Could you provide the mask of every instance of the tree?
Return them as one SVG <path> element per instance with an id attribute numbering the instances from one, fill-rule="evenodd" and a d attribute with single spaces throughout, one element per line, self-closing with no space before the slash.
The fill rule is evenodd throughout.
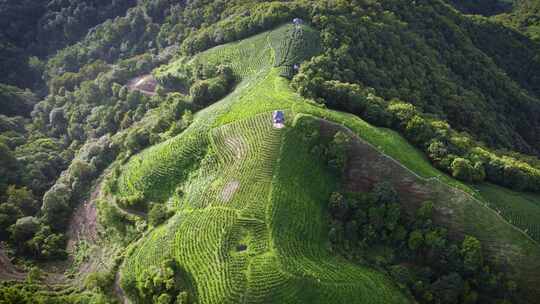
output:
<path id="1" fill-rule="evenodd" d="M 0 166 L 3 170 L 2 174 L 0 174 L 0 193 L 2 193 L 8 185 L 13 183 L 17 181 L 18 175 L 18 162 L 11 150 L 4 142 L 0 141 Z"/>
<path id="2" fill-rule="evenodd" d="M 431 127 L 425 119 L 418 115 L 414 115 L 406 124 L 405 129 L 405 133 L 408 138 L 414 143 L 418 145 L 423 145 L 428 142 L 434 137 L 434 133 Z"/>
<path id="3" fill-rule="evenodd" d="M 171 215 L 170 213 L 164 205 L 159 203 L 153 203 L 148 214 L 148 220 L 149 224 L 155 227 L 165 222 Z"/>
<path id="4" fill-rule="evenodd" d="M 354 246 L 358 240 L 358 225 L 356 221 L 353 220 L 348 222 L 345 225 L 345 238 L 350 241 Z"/>
<path id="5" fill-rule="evenodd" d="M 44 259 L 62 259 L 66 257 L 67 253 L 65 249 L 67 239 L 66 239 L 65 235 L 53 232 L 50 226 L 42 225 L 40 229 L 31 240 L 27 242 L 28 248 L 33 252 L 36 257 Z"/>
<path id="6" fill-rule="evenodd" d="M 347 218 L 349 211 L 349 207 L 347 203 L 347 202 L 342 194 L 338 192 L 333 192 L 330 197 L 329 202 L 330 211 L 331 211 L 333 216 L 337 219 L 341 220 L 345 220 Z"/>
<path id="7" fill-rule="evenodd" d="M 7 239 L 9 236 L 8 232 L 8 228 L 12 225 L 16 223 L 17 219 L 21 218 L 23 215 L 19 208 L 12 204 L 4 203 L 0 205 L 0 239 Z"/>
<path id="8" fill-rule="evenodd" d="M 459 274 L 454 272 L 447 275 L 443 276 L 436 281 L 432 285 L 432 289 L 435 296 L 440 302 L 442 304 L 457 304 L 461 295 L 464 294 L 465 284 L 462 278 Z"/>
<path id="9" fill-rule="evenodd" d="M 333 137 L 327 148 L 327 156 L 328 160 L 327 161 L 330 167 L 340 173 L 344 171 L 347 158 L 347 153 L 348 145 L 350 141 L 350 136 L 342 131 L 338 131 Z"/>
<path id="10" fill-rule="evenodd" d="M 17 220 L 17 221 L 14 225 L 10 227 L 12 240 L 20 245 L 22 245 L 33 237 L 38 232 L 40 228 L 40 224 L 37 218 L 29 216 L 28 217 L 24 217 Z"/>
<path id="11" fill-rule="evenodd" d="M 372 192 L 371 192 L 373 196 L 375 201 L 377 204 L 394 203 L 399 203 L 399 196 L 397 192 L 394 188 L 391 183 L 387 182 L 380 182 L 375 185 L 375 186 Z"/>
<path id="12" fill-rule="evenodd" d="M 429 201 L 427 201 L 423 203 L 421 207 L 418 208 L 416 212 L 416 216 L 418 220 L 424 221 L 428 220 L 432 218 L 434 205 L 433 202 Z"/>
<path id="13" fill-rule="evenodd" d="M 474 169 L 469 160 L 462 158 L 455 158 L 451 165 L 452 175 L 452 176 L 460 180 L 468 182 L 472 182 L 473 180 L 474 173 Z"/>
<path id="14" fill-rule="evenodd" d="M 42 207 L 43 217 L 44 221 L 54 229 L 58 230 L 62 230 L 67 224 L 71 210 L 70 202 L 71 196 L 71 189 L 67 186 L 63 184 L 57 184 L 50 189 L 50 190 L 46 192 L 43 198 L 43 203 Z"/>
<path id="15" fill-rule="evenodd" d="M 419 248 L 423 245 L 424 239 L 422 232 L 418 230 L 416 230 L 409 234 L 408 245 L 409 249 L 416 252 Z"/>
<path id="16" fill-rule="evenodd" d="M 465 270 L 469 272 L 474 273 L 483 266 L 483 256 L 482 251 L 481 244 L 479 240 L 472 236 L 466 235 L 462 243 L 461 250 L 461 254 L 463 258 L 463 262 L 464 264 Z"/>

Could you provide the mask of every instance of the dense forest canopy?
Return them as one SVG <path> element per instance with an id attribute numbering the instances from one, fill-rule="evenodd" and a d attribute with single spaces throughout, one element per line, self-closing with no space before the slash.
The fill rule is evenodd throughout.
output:
<path id="1" fill-rule="evenodd" d="M 477 14 L 486 16 L 490 16 L 502 13 L 511 10 L 513 5 L 512 0 L 477 0 L 473 1 L 461 0 L 450 0 L 449 2 L 453 5 L 459 10 L 466 14 Z"/>
<path id="2" fill-rule="evenodd" d="M 303 35 L 314 44 L 303 45 L 302 54 L 281 67 L 282 74 L 291 80 L 291 88 L 320 107 L 351 113 L 376 126 L 395 130 L 422 152 L 434 167 L 468 184 L 488 182 L 519 191 L 540 192 L 540 7 L 536 0 L 499 1 L 425 0 L 284 1 L 206 0 L 0 0 L 0 230 L 0 239 L 18 256 L 39 262 L 66 258 L 66 230 L 72 213 L 112 162 L 125 162 L 144 149 L 175 137 L 191 125 L 195 113 L 218 101 L 235 90 L 241 78 L 227 62 L 215 65 L 190 61 L 194 56 L 213 47 L 251 37 L 300 17 L 311 29 L 290 31 L 291 40 Z M 488 271 L 488 279 L 499 275 L 497 282 L 488 288 L 476 282 L 480 277 L 475 271 L 467 273 L 463 260 L 457 260 L 456 272 L 433 277 L 432 281 L 465 284 L 462 278 L 472 281 L 473 290 L 492 290 L 501 284 L 511 284 L 501 275 Z M 153 203 L 149 210 L 138 210 L 145 197 L 134 195 L 116 204 L 142 212 L 148 212 L 150 226 L 157 226 L 172 216 L 161 205 Z M 421 223 L 398 217 L 400 221 L 427 233 L 445 235 L 438 237 L 447 244 L 446 235 L 427 218 Z M 180 269 L 171 261 L 151 274 L 170 281 Z M 340 217 L 337 206 L 332 215 L 339 225 L 351 225 L 352 213 L 363 212 L 361 207 L 348 208 L 347 221 Z M 346 193 L 338 193 L 335 204 L 345 204 L 346 200 L 376 204 L 373 198 L 352 198 Z M 140 79 L 150 79 L 153 92 L 134 89 Z M 351 254 L 356 248 L 335 241 L 336 250 Z M 513 294 L 514 286 L 505 286 L 498 295 L 503 298 Z M 462 299 L 471 293 L 463 287 L 454 298 Z M 96 285 L 110 283 L 111 277 L 96 278 Z M 185 286 L 174 285 L 170 294 L 182 292 Z M 410 248 L 405 260 L 420 253 Z M 122 218 L 119 214 L 105 213 L 112 219 Z M 172 61 L 183 63 L 179 67 L 169 68 Z M 286 48 L 302 48 L 290 41 Z M 399 246 L 411 246 L 402 238 Z M 427 246 L 422 254 L 435 249 Z M 441 267 L 434 261 L 430 267 Z"/>

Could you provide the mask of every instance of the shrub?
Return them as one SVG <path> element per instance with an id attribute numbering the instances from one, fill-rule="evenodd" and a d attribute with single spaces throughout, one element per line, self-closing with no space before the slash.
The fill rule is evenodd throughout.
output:
<path id="1" fill-rule="evenodd" d="M 148 220 L 149 224 L 155 227 L 163 223 L 172 215 L 163 204 L 157 203 L 153 203 L 148 214 Z"/>
<path id="2" fill-rule="evenodd" d="M 465 270 L 473 273 L 480 269 L 483 263 L 482 248 L 479 240 L 472 236 L 466 236 L 463 241 L 461 247 L 461 254 L 463 257 Z"/>
<path id="3" fill-rule="evenodd" d="M 348 145 L 350 141 L 350 136 L 343 132 L 339 131 L 334 135 L 332 141 L 328 145 L 326 150 L 327 160 L 328 165 L 333 169 L 340 173 L 344 171 L 347 158 L 347 153 Z"/>
<path id="4" fill-rule="evenodd" d="M 453 177 L 463 181 L 470 182 L 474 181 L 473 180 L 474 173 L 474 169 L 469 160 L 461 158 L 455 158 L 451 165 L 452 173 Z"/>

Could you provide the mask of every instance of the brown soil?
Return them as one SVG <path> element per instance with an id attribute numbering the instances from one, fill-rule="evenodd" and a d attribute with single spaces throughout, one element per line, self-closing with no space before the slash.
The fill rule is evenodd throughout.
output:
<path id="1" fill-rule="evenodd" d="M 247 145 L 243 139 L 242 137 L 226 137 L 225 142 L 226 146 L 232 151 L 235 158 L 237 160 L 243 159 L 245 157 L 247 149 Z"/>
<path id="2" fill-rule="evenodd" d="M 221 194 L 221 197 L 224 202 L 229 202 L 238 189 L 240 185 L 240 184 L 238 181 L 234 180 L 229 182 L 224 186 L 224 187 Z"/>
<path id="3" fill-rule="evenodd" d="M 119 299 L 121 304 L 128 304 L 129 302 L 126 297 L 124 292 L 120 286 L 120 279 L 121 279 L 120 275 L 120 271 L 119 270 L 116 274 L 115 279 L 113 291 L 116 296 L 117 299 Z"/>
<path id="4" fill-rule="evenodd" d="M 143 75 L 130 80 L 127 84 L 128 88 L 133 91 L 134 90 L 140 91 L 142 93 L 151 96 L 156 95 L 156 92 L 157 82 L 153 75 L 149 74 L 145 75 Z"/>
<path id="5" fill-rule="evenodd" d="M 76 209 L 70 221 L 68 230 L 66 234 L 68 237 L 68 243 L 67 248 L 68 252 L 72 252 L 77 243 L 83 240 L 92 244 L 96 242 L 98 236 L 97 221 L 97 209 L 95 201 L 99 194 L 101 189 L 100 183 L 99 183 L 86 201 Z"/>
<path id="6" fill-rule="evenodd" d="M 0 244 L 0 281 L 17 280 L 24 280 L 26 276 L 24 272 L 16 267 L 11 261 L 9 257 L 8 257 L 2 244 Z"/>
<path id="7" fill-rule="evenodd" d="M 481 241 L 489 259 L 496 265 L 502 268 L 509 269 L 528 299 L 540 299 L 540 251 L 540 246 L 528 237 L 520 230 L 508 223 L 494 211 L 465 192 L 442 183 L 436 179 L 425 179 L 417 175 L 393 159 L 381 153 L 374 147 L 357 136 L 352 132 L 340 125 L 326 121 L 321 120 L 321 135 L 330 137 L 338 131 L 345 131 L 353 137 L 348 153 L 348 157 L 344 177 L 346 190 L 353 192 L 363 192 L 371 190 L 378 182 L 383 181 L 390 182 L 400 195 L 403 210 L 413 216 L 418 207 L 428 200 L 434 202 L 434 222 L 447 228 L 451 237 L 459 241 L 467 234 L 475 236 Z"/>

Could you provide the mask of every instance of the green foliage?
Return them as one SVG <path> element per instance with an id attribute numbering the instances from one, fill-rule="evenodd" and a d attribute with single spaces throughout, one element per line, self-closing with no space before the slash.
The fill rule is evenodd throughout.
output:
<path id="1" fill-rule="evenodd" d="M 11 116 L 29 116 L 30 113 L 33 107 L 37 102 L 37 97 L 31 91 L 27 90 L 22 90 L 16 87 L 0 83 L 0 114 Z"/>
<path id="2" fill-rule="evenodd" d="M 475 299 L 489 303 L 512 299 L 514 290 L 512 281 L 506 276 L 493 270 L 489 264 L 485 261 L 480 242 L 476 238 L 466 235 L 461 244 L 449 239 L 446 229 L 433 225 L 433 202 L 424 202 L 416 211 L 416 216 L 411 216 L 401 212 L 400 200 L 395 190 L 387 183 L 380 183 L 368 194 L 342 194 L 338 192 L 331 193 L 329 205 L 330 219 L 329 239 L 332 245 L 332 249 L 352 261 L 369 262 L 387 270 L 394 280 L 420 303 L 432 303 L 436 298 L 439 303 L 466 303 Z M 353 217 L 343 217 L 334 206 L 336 201 L 346 201 L 350 201 L 348 212 L 356 215 Z"/>
<path id="3" fill-rule="evenodd" d="M 136 284 L 136 286 L 125 286 L 128 292 L 132 293 L 140 301 L 144 303 L 169 304 L 176 303 L 190 303 L 188 293 L 182 290 L 186 284 L 181 281 L 182 274 L 178 264 L 173 260 L 164 260 L 158 267 L 152 266 L 145 270 L 140 279 Z"/>
<path id="4" fill-rule="evenodd" d="M 452 163 L 451 165 L 452 171 L 452 176 L 455 178 L 468 182 L 472 182 L 473 178 L 473 171 L 474 169 L 469 160 L 468 160 L 461 158 L 455 158 Z"/>
<path id="5" fill-rule="evenodd" d="M 163 223 L 169 218 L 172 216 L 172 213 L 166 209 L 168 208 L 162 204 L 157 203 L 153 204 L 152 204 L 148 214 L 148 223 L 153 226 L 157 226 Z"/>
<path id="6" fill-rule="evenodd" d="M 448 2 L 455 6 L 459 10 L 467 14 L 478 14 L 486 16 L 489 16 L 497 14 L 508 11 L 512 8 L 512 1 L 504 0 L 486 0 L 478 1 L 456 0 L 449 0 Z"/>
<path id="7" fill-rule="evenodd" d="M 489 184 L 482 184 L 477 186 L 480 193 L 489 203 L 491 207 L 503 216 L 506 220 L 522 230 L 533 239 L 540 241 L 540 224 L 537 219 L 540 217 L 540 199 L 537 194 L 512 191 L 508 189 Z"/>
<path id="8" fill-rule="evenodd" d="M 114 283 L 115 278 L 114 273 L 110 272 L 93 272 L 88 275 L 86 279 L 84 284 L 87 289 L 91 290 L 96 289 L 100 292 L 104 293 L 110 291 L 115 282 Z"/>
<path id="9" fill-rule="evenodd" d="M 63 184 L 59 184 L 47 191 L 43 197 L 43 202 L 42 209 L 44 221 L 56 229 L 61 230 L 65 228 L 68 222 L 70 212 L 71 208 L 70 205 L 71 193 L 71 189 L 67 186 Z"/>
<path id="10" fill-rule="evenodd" d="M 515 1 L 512 11 L 493 17 L 497 20 L 501 21 L 507 25 L 517 29 L 536 41 L 540 41 L 540 6 L 537 1 L 529 0 L 522 0 L 520 1 Z"/>
<path id="11" fill-rule="evenodd" d="M 480 242 L 475 238 L 471 236 L 466 236 L 461 246 L 461 253 L 463 257 L 464 261 L 464 266 L 466 271 L 475 272 L 479 270 L 483 263 L 482 250 Z"/>
<path id="12" fill-rule="evenodd" d="M 280 76 L 281 76 L 291 79 L 294 75 L 302 62 L 318 54 L 321 50 L 319 32 L 303 24 L 299 25 L 289 25 L 285 33 L 286 37 L 278 37 L 270 42 L 278 45 L 273 45 L 275 52 L 274 67 L 280 67 Z"/>
<path id="13" fill-rule="evenodd" d="M 26 281 L 24 282 L 2 282 L 0 285 L 0 304 L 33 304 L 37 303 L 42 304 L 112 304 L 117 302 L 115 301 L 105 295 L 100 293 L 81 291 L 70 287 L 64 288 L 60 291 L 51 289 L 42 285 L 37 284 L 33 282 Z"/>

